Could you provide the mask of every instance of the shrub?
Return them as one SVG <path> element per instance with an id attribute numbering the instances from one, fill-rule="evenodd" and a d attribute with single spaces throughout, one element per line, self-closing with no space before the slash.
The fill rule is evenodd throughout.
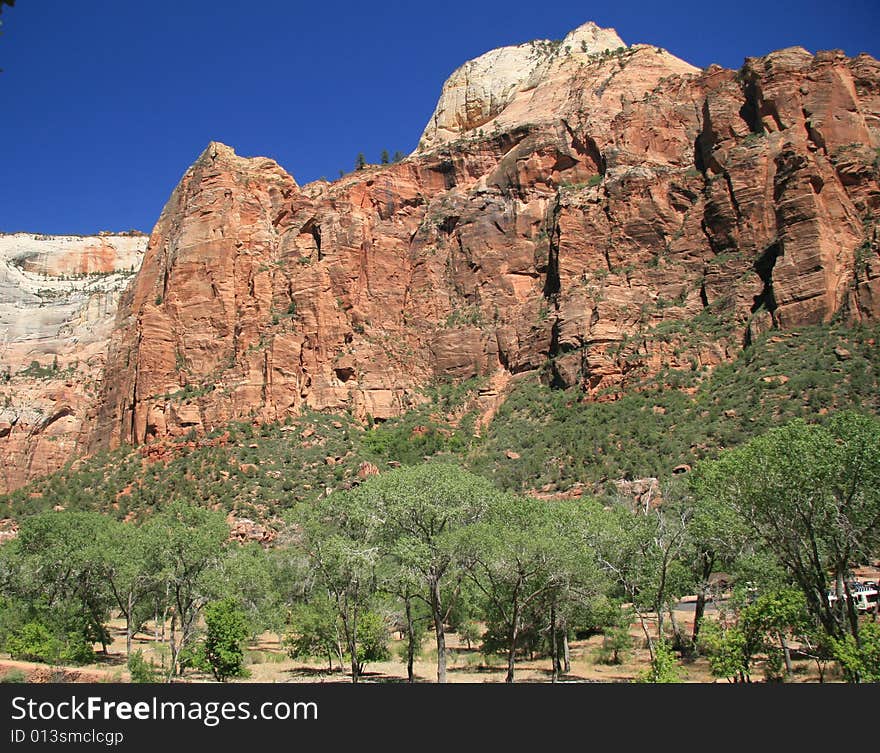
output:
<path id="1" fill-rule="evenodd" d="M 832 651 L 846 677 L 852 681 L 876 683 L 880 681 L 880 624 L 873 622 L 861 625 L 859 638 L 861 646 L 857 646 L 855 640 L 852 635 L 847 635 L 841 640 L 832 640 Z"/>
<path id="2" fill-rule="evenodd" d="M 358 640 L 357 651 L 357 658 L 361 673 L 369 662 L 382 661 L 390 659 L 390 653 L 388 645 L 389 637 L 388 625 L 382 615 L 375 612 L 369 611 L 361 615 L 358 625 L 357 636 Z"/>
<path id="3" fill-rule="evenodd" d="M 243 645 L 249 633 L 247 617 L 234 598 L 227 598 L 208 604 L 205 610 L 206 635 L 204 646 L 205 658 L 215 678 L 221 683 L 230 678 L 247 676 L 247 672 L 244 668 L 244 656 Z"/>
<path id="4" fill-rule="evenodd" d="M 152 683 L 157 681 L 157 671 L 153 664 L 145 659 L 141 650 L 138 650 L 130 655 L 127 664 L 132 683 Z"/>
<path id="5" fill-rule="evenodd" d="M 622 663 L 624 654 L 632 648 L 633 641 L 629 631 L 628 627 L 624 626 L 610 628 L 605 632 L 602 645 L 596 652 L 596 660 L 601 663 L 606 664 L 618 664 Z"/>
<path id="6" fill-rule="evenodd" d="M 648 683 L 681 683 L 681 669 L 677 662 L 675 653 L 669 644 L 664 640 L 655 642 L 654 651 L 654 656 L 651 663 L 651 668 L 637 678 L 637 682 Z"/>
<path id="7" fill-rule="evenodd" d="M 5 648 L 12 658 L 18 660 L 46 662 L 55 660 L 60 652 L 60 648 L 56 640 L 42 624 L 32 622 L 24 625 L 13 633 L 7 638 Z"/>

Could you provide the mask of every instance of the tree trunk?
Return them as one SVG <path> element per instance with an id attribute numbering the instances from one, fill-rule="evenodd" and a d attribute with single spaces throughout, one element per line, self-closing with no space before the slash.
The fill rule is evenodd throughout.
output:
<path id="1" fill-rule="evenodd" d="M 128 658 L 131 654 L 132 638 L 131 616 L 133 607 L 131 595 L 129 593 L 128 602 L 128 609 L 125 614 L 126 626 L 126 655 Z"/>
<path id="2" fill-rule="evenodd" d="M 692 641 L 694 648 L 696 648 L 701 625 L 704 615 L 706 603 L 706 594 L 708 586 L 708 580 L 713 570 L 715 557 L 711 556 L 703 555 L 702 560 L 703 565 L 700 584 L 697 594 L 692 635 Z"/>
<path id="3" fill-rule="evenodd" d="M 446 683 L 446 649 L 441 597 L 439 579 L 433 579 L 430 585 L 432 616 L 433 616 L 437 650 L 437 683 Z"/>
<path id="4" fill-rule="evenodd" d="M 346 644 L 350 655 L 351 678 L 353 684 L 358 684 L 361 668 L 357 656 L 357 612 L 355 607 L 354 614 L 351 618 L 346 604 L 346 609 L 341 611 L 342 621 Z M 339 597 L 337 597 L 337 603 L 339 603 Z"/>
<path id="5" fill-rule="evenodd" d="M 861 649 L 861 642 L 859 633 L 858 618 L 856 609 L 848 583 L 844 582 L 844 589 L 847 614 L 850 624 L 851 632 L 854 638 L 857 647 Z"/>
<path id="6" fill-rule="evenodd" d="M 353 640 L 349 640 L 348 645 L 351 656 L 351 663 L 350 661 L 351 670 L 352 684 L 358 684 L 360 673 L 361 668 L 357 659 L 357 651 L 356 642 Z"/>
<path id="7" fill-rule="evenodd" d="M 567 674 L 571 672 L 570 649 L 567 634 L 567 621 L 563 620 L 561 626 L 563 633 L 563 663 L 564 673 Z"/>
<path id="8" fill-rule="evenodd" d="M 655 658 L 654 649 L 654 642 L 650 634 L 645 617 L 640 609 L 635 608 L 635 600 L 633 600 L 633 605 L 646 641 L 651 663 L 653 664 Z M 658 636 L 660 634 L 658 628 Z"/>
<path id="9" fill-rule="evenodd" d="M 551 680 L 554 685 L 557 681 L 559 672 L 559 663 L 557 639 L 555 605 L 555 601 L 551 601 L 550 614 L 550 641 L 551 651 L 552 671 Z"/>
<path id="10" fill-rule="evenodd" d="M 520 608 L 518 601 L 515 601 L 513 611 L 511 629 L 509 634 L 508 665 L 507 674 L 505 680 L 506 683 L 514 683 L 515 662 L 516 644 L 518 635 Z"/>
<path id="11" fill-rule="evenodd" d="M 786 677 L 791 677 L 793 673 L 793 669 L 790 650 L 784 633 L 780 631 L 779 634 L 779 639 L 783 654 Z"/>
<path id="12" fill-rule="evenodd" d="M 409 684 L 414 682 L 414 666 L 415 644 L 415 636 L 412 617 L 411 606 L 411 599 L 408 595 L 405 599 L 405 608 L 407 639 L 407 675 Z"/>
<path id="13" fill-rule="evenodd" d="M 172 615 L 171 620 L 168 639 L 170 652 L 170 665 L 168 671 L 167 682 L 170 682 L 172 677 L 176 674 L 177 668 L 177 659 L 180 651 L 180 647 L 176 639 L 176 627 L 177 615 L 175 611 Z"/>
<path id="14" fill-rule="evenodd" d="M 695 606 L 694 621 L 692 635 L 692 642 L 695 647 L 698 645 L 698 640 L 700 628 L 704 617 L 706 602 L 706 596 L 704 587 L 701 587 L 698 592 Z"/>

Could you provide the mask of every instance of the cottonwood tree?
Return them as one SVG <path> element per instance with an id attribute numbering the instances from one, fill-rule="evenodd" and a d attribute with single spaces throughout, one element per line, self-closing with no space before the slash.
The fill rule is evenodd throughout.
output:
<path id="1" fill-rule="evenodd" d="M 246 545 L 229 547 L 213 576 L 217 581 L 213 588 L 216 592 L 234 595 L 240 608 L 246 616 L 250 634 L 255 636 L 263 630 L 277 626 L 278 606 L 278 596 L 273 577 L 275 572 L 265 550 L 258 543 L 251 543 Z"/>
<path id="2" fill-rule="evenodd" d="M 500 619 L 506 635 L 507 666 L 506 683 L 514 682 L 516 654 L 524 613 L 537 604 L 549 611 L 549 626 L 551 649 L 554 653 L 554 671 L 559 671 L 556 655 L 556 610 L 561 595 L 569 595 L 574 590 L 587 590 L 591 578 L 585 575 L 582 560 L 575 556 L 572 538 L 571 514 L 567 516 L 564 503 L 557 504 L 506 494 L 493 498 L 483 521 L 471 527 L 464 537 L 472 563 L 469 574 Z"/>
<path id="3" fill-rule="evenodd" d="M 326 592 L 318 592 L 311 597 L 308 602 L 294 604 L 291 610 L 289 623 L 290 633 L 283 641 L 291 658 L 327 657 L 328 671 L 332 672 L 334 655 L 342 667 L 345 654 L 336 606 Z"/>
<path id="4" fill-rule="evenodd" d="M 491 502 L 501 493 L 486 480 L 451 464 L 437 463 L 403 468 L 374 477 L 352 492 L 362 506 L 376 511 L 381 520 L 382 545 L 396 567 L 420 584 L 419 597 L 430 606 L 437 651 L 437 679 L 440 684 L 446 682 L 447 657 L 446 653 L 445 626 L 469 563 L 461 545 L 460 531 L 482 519 Z"/>
<path id="5" fill-rule="evenodd" d="M 415 658 L 419 651 L 425 632 L 425 624 L 428 616 L 423 614 L 425 606 L 421 599 L 422 587 L 421 580 L 413 570 L 398 567 L 393 561 L 382 568 L 379 584 L 379 590 L 396 600 L 402 607 L 401 621 L 406 641 L 405 656 L 408 683 L 413 683 L 415 679 L 414 666 Z"/>
<path id="6" fill-rule="evenodd" d="M 684 504 L 691 506 L 682 555 L 683 561 L 689 564 L 692 579 L 696 586 L 696 597 L 693 627 L 690 640 L 693 647 L 697 646 L 709 594 L 711 576 L 719 571 L 728 572 L 736 567 L 736 563 L 753 548 L 747 529 L 736 512 L 713 496 L 689 495 Z"/>
<path id="7" fill-rule="evenodd" d="M 357 494 L 341 492 L 326 497 L 310 505 L 301 504 L 296 509 L 293 520 L 299 532 L 294 544 L 305 553 L 314 569 L 317 586 L 325 590 L 341 624 L 342 638 L 349 654 L 352 684 L 358 682 L 363 669 L 363 654 L 359 650 L 359 634 L 362 619 L 369 612 L 376 593 L 376 569 L 380 555 L 378 536 L 381 523 L 380 515 Z"/>
<path id="8" fill-rule="evenodd" d="M 171 657 L 167 673 L 167 680 L 180 671 L 179 659 L 182 651 L 191 647 L 196 631 L 198 619 L 206 603 L 223 594 L 217 593 L 217 581 L 212 575 L 224 556 L 229 532 L 224 516 L 220 513 L 177 501 L 146 525 L 161 544 L 155 551 L 160 586 L 166 595 L 172 613 L 168 640 Z"/>
<path id="9" fill-rule="evenodd" d="M 622 590 L 632 604 L 646 641 L 653 663 L 655 640 L 664 640 L 664 609 L 672 614 L 671 604 L 685 588 L 684 568 L 680 559 L 684 546 L 689 513 L 685 505 L 665 504 L 653 509 L 634 511 L 624 504 L 616 504 L 607 509 L 597 510 L 585 526 L 584 535 L 599 565 Z M 651 635 L 648 612 L 653 612 L 656 620 L 656 634 Z"/>
<path id="10" fill-rule="evenodd" d="M 100 528 L 96 535 L 98 546 L 105 555 L 103 573 L 116 605 L 125 621 L 126 643 L 126 656 L 130 656 L 133 637 L 153 613 L 153 604 L 160 586 L 158 577 L 161 567 L 159 553 L 162 543 L 155 534 L 157 529 L 150 527 L 140 527 L 108 519 L 107 525 Z"/>
<path id="11" fill-rule="evenodd" d="M 111 555 L 102 544 L 108 539 L 107 530 L 113 522 L 99 513 L 85 512 L 48 512 L 25 518 L 14 544 L 14 552 L 20 560 L 20 581 L 17 586 L 20 596 L 33 605 L 44 604 L 48 616 L 68 612 L 73 617 L 80 615 L 88 640 L 100 642 L 105 654 L 109 640 L 106 624 L 113 601 L 105 576 L 110 563 Z"/>
<path id="12" fill-rule="evenodd" d="M 244 644 L 248 636 L 250 625 L 248 617 L 235 598 L 229 597 L 210 603 L 206 606 L 204 615 L 206 630 L 204 645 L 204 657 L 217 682 L 224 682 L 231 678 L 245 676 L 244 659 Z"/>
<path id="13" fill-rule="evenodd" d="M 703 499 L 713 498 L 741 519 L 751 535 L 764 544 L 802 590 L 809 610 L 830 638 L 840 640 L 848 631 L 858 646 L 859 636 L 858 619 L 846 579 L 852 562 L 864 560 L 880 546 L 880 419 L 848 412 L 836 415 L 826 425 L 811 425 L 800 419 L 755 438 L 742 447 L 725 452 L 716 460 L 702 463 L 693 471 L 692 488 Z M 837 606 L 829 597 L 829 573 L 838 595 Z"/>

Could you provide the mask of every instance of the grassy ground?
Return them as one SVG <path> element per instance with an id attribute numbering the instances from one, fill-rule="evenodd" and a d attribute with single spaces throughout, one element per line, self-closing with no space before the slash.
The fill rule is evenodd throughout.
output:
<path id="1" fill-rule="evenodd" d="M 289 657 L 274 634 L 265 633 L 247 647 L 246 664 L 250 677 L 237 682 L 287 683 L 310 682 L 350 683 L 348 667 L 339 667 L 336 658 L 331 672 L 325 659 L 305 661 Z M 124 629 L 121 622 L 115 621 L 110 624 L 113 637 L 107 657 L 99 654 L 95 663 L 79 667 L 56 667 L 12 660 L 0 654 L 0 679 L 19 673 L 30 682 L 127 682 L 129 678 L 126 666 Z M 634 623 L 630 628 L 634 649 L 624 653 L 620 664 L 603 664 L 598 657 L 603 639 L 600 634 L 570 644 L 571 671 L 559 677 L 559 682 L 631 682 L 648 669 L 650 660 L 641 628 Z M 483 683 L 504 682 L 506 673 L 506 657 L 500 655 L 484 656 L 475 645 L 469 649 L 454 632 L 447 635 L 448 657 L 448 683 Z M 405 649 L 403 640 L 393 639 L 391 647 L 392 660 L 368 664 L 362 682 L 407 682 L 405 661 L 399 658 Z M 552 674 L 549 657 L 531 659 L 526 657 L 517 660 L 515 682 L 550 682 Z M 431 639 L 426 639 L 414 668 L 417 682 L 436 682 L 436 652 Z M 692 683 L 727 682 L 713 678 L 705 657 L 680 663 L 682 681 Z M 133 650 L 141 650 L 145 658 L 159 665 L 167 655 L 167 647 L 157 643 L 151 634 L 140 634 L 134 639 Z M 809 662 L 795 660 L 791 682 L 818 682 L 816 666 Z M 212 682 L 212 676 L 189 669 L 181 680 L 187 682 Z M 692 630 L 692 621 L 685 615 L 679 615 L 683 629 Z M 829 671 L 826 682 L 841 679 Z M 762 680 L 759 666 L 753 676 L 756 681 Z"/>

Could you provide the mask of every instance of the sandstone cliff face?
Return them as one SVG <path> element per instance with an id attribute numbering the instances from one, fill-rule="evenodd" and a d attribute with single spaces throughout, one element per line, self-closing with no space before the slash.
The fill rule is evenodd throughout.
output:
<path id="1" fill-rule="evenodd" d="M 591 22 L 569 33 L 561 43 L 545 40 L 535 40 L 524 44 L 496 49 L 466 63 L 456 70 L 444 84 L 438 103 L 420 141 L 420 149 L 431 148 L 455 140 L 465 133 L 479 129 L 500 130 L 506 123 L 516 125 L 525 122 L 551 121 L 559 117 L 566 104 L 567 96 L 551 97 L 549 101 L 541 101 L 541 95 L 559 87 L 547 87 L 546 83 L 566 77 L 565 68 L 589 60 L 591 55 L 621 50 L 626 46 L 613 29 L 602 29 Z M 494 120 L 516 102 L 521 106 L 512 108 L 507 117 L 496 125 Z M 516 116 L 523 111 L 527 113 L 525 120 Z M 534 100 L 534 93 L 538 87 L 542 90 Z M 545 108 L 551 101 L 557 107 Z M 681 63 L 686 69 L 693 70 L 691 66 Z"/>
<path id="2" fill-rule="evenodd" d="M 67 236 L 47 236 L 19 233 L 0 237 L 0 401 L 0 491 L 16 488 L 32 477 L 54 471 L 80 450 L 84 430 L 91 431 L 94 408 L 120 292 L 128 284 L 140 266 L 148 237 L 135 235 Z"/>
<path id="3" fill-rule="evenodd" d="M 637 376 L 667 368 L 698 368 L 723 362 L 758 333 L 770 327 L 788 328 L 841 316 L 853 321 L 880 317 L 880 188 L 877 161 L 880 144 L 880 64 L 871 58 L 791 49 L 748 61 L 739 73 L 715 67 L 701 71 L 650 45 L 625 46 L 613 32 L 586 24 L 557 45 L 542 43 L 498 50 L 465 65 L 451 77 L 417 151 L 401 163 L 366 168 L 334 182 L 302 186 L 271 160 L 239 158 L 230 148 L 213 142 L 187 172 L 166 206 L 151 236 L 142 268 L 120 303 L 89 448 L 151 441 L 215 427 L 233 419 L 278 420 L 307 406 L 380 419 L 398 414 L 419 399 L 418 387 L 432 380 L 539 370 L 553 385 L 582 385 L 589 399 L 611 399 Z"/>

